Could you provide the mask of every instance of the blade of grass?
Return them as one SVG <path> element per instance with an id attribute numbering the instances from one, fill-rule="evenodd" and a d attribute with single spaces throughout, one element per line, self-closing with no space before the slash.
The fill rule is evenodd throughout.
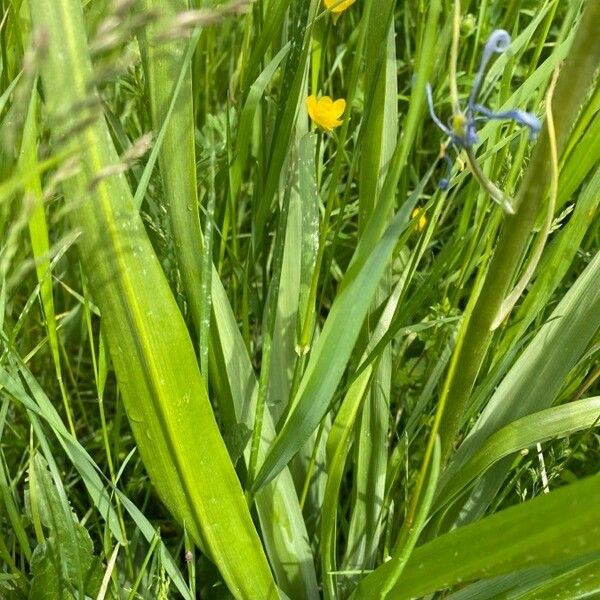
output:
<path id="1" fill-rule="evenodd" d="M 517 213 L 507 218 L 479 294 L 473 297 L 462 324 L 457 347 L 453 357 L 442 397 L 439 404 L 439 427 L 442 434 L 442 458 L 447 459 L 465 407 L 491 340 L 492 333 L 490 329 L 516 270 L 520 263 L 548 186 L 550 166 L 547 160 L 548 152 L 548 131 L 544 127 L 516 199 Z M 581 105 L 587 95 L 600 59 L 600 42 L 595 34 L 597 24 L 600 20 L 600 4 L 588 3 L 583 14 L 566 62 L 558 80 L 553 102 L 556 126 L 556 146 L 560 157 L 567 143 L 569 134 Z"/>
<path id="2" fill-rule="evenodd" d="M 321 546 L 322 570 L 325 576 L 325 597 L 332 599 L 337 597 L 337 587 L 334 576 L 337 555 L 335 535 L 340 489 L 348 453 L 352 443 L 352 437 L 355 433 L 355 423 L 365 397 L 374 368 L 374 364 L 370 364 L 355 377 L 344 397 L 327 438 L 327 479 L 322 508 L 321 527 Z M 402 287 L 398 285 L 390 297 L 363 355 L 363 359 L 369 354 L 389 328 L 391 320 L 397 308 Z"/>
<path id="3" fill-rule="evenodd" d="M 291 478 L 288 474 L 281 477 L 268 489 L 257 496 L 256 503 L 269 557 L 283 590 L 292 596 L 298 595 L 313 598 L 316 593 L 316 579 L 312 556 Z M 240 423 L 252 430 L 255 404 L 248 405 L 248 398 L 255 400 L 252 391 L 248 392 L 245 382 L 254 381 L 251 391 L 256 384 L 243 340 L 236 334 L 237 325 L 222 284 L 216 271 L 212 266 L 212 290 L 215 304 L 213 308 L 217 331 L 211 330 L 209 361 L 211 376 L 215 385 L 220 409 L 230 414 L 228 418 L 231 428 Z M 161 127 L 149 161 L 145 168 L 136 196 L 137 205 L 141 204 L 153 167 L 173 112 L 182 89 L 193 53 L 201 33 L 196 31 L 190 40 L 168 111 Z M 270 64 L 252 87 L 242 113 L 238 136 L 238 152 L 243 152 L 244 147 L 241 140 L 250 135 L 251 118 L 274 71 L 289 49 L 287 45 Z M 270 422 L 264 424 L 262 443 L 273 438 L 274 427 Z M 219 352 L 210 350 L 212 346 L 223 349 Z M 169 169 L 171 162 L 167 162 L 162 169 Z M 261 460 L 265 450 L 261 447 Z M 171 178 L 176 181 L 176 173 Z M 223 353 L 228 359 L 222 359 Z M 224 372 L 228 376 L 223 380 Z"/>
<path id="4" fill-rule="evenodd" d="M 357 432 L 356 471 L 353 494 L 354 500 L 343 570 L 359 570 L 372 568 L 375 562 L 381 531 L 381 514 L 385 489 L 388 448 L 387 443 L 390 418 L 389 409 L 391 389 L 392 361 L 391 346 L 383 348 L 370 382 L 370 389 L 362 409 L 360 428 Z M 394 2 L 378 2 L 370 16 L 365 55 L 366 64 L 374 66 L 366 72 L 365 89 L 370 100 L 368 112 L 362 126 L 364 131 L 359 178 L 359 227 L 363 228 L 371 215 L 396 144 L 397 132 L 397 84 L 395 38 L 393 23 Z M 390 268 L 388 268 L 375 294 L 367 323 L 366 336 L 375 325 L 373 314 L 390 294 Z"/>
<path id="5" fill-rule="evenodd" d="M 50 245 L 44 205 L 41 180 L 35 168 L 37 161 L 37 142 L 38 94 L 33 91 L 28 109 L 23 131 L 21 151 L 18 164 L 19 170 L 24 176 L 29 178 L 24 189 L 24 198 L 26 202 L 32 202 L 33 206 L 29 222 L 29 231 L 34 259 L 36 263 L 36 272 L 40 288 L 40 298 L 44 314 L 49 343 L 54 367 L 70 429 L 74 433 L 74 424 L 71 406 L 63 380 L 60 359 L 56 320 L 52 287 L 50 255 Z"/>
<path id="6" fill-rule="evenodd" d="M 253 217 L 254 221 L 253 233 L 256 251 L 262 246 L 266 220 L 279 185 L 279 180 L 283 165 L 287 157 L 299 106 L 306 72 L 307 59 L 310 47 L 310 34 L 311 24 L 314 17 L 314 9 L 308 1 L 293 5 L 291 17 L 291 45 L 283 75 L 282 91 L 274 129 L 265 180 L 264 188 L 254 207 Z"/>
<path id="7" fill-rule="evenodd" d="M 119 544 L 125 544 L 125 538 L 120 526 L 116 512 L 110 501 L 110 496 L 100 477 L 101 471 L 89 454 L 65 426 L 53 405 L 31 373 L 21 364 L 19 370 L 30 391 L 28 392 L 17 378 L 4 369 L 0 367 L 0 385 L 17 401 L 29 411 L 29 417 L 39 439 L 40 426 L 36 415 L 40 416 L 51 428 L 69 459 L 81 477 L 97 510 L 108 523 L 111 532 Z M 137 507 L 119 489 L 113 489 L 149 543 L 155 537 L 156 533 L 149 521 Z M 160 542 L 163 563 L 178 590 L 186 600 L 191 598 L 184 580 L 174 560 L 162 542 Z"/>
<path id="8" fill-rule="evenodd" d="M 242 82 L 242 88 L 246 89 L 267 55 L 268 48 L 275 45 L 276 42 L 290 4 L 290 0 L 269 0 L 262 3 L 258 10 L 262 10 L 262 28 L 257 36 L 256 42 L 252 46 L 252 53 L 244 67 L 241 78 Z"/>
<path id="9" fill-rule="evenodd" d="M 482 271 L 463 318 L 456 347 L 438 406 L 435 420 L 422 466 L 401 536 L 405 536 L 411 526 L 412 518 L 420 499 L 433 449 L 433 442 L 437 434 L 441 432 L 443 462 L 447 461 L 471 392 L 492 338 L 491 328 L 510 284 L 521 261 L 546 192 L 551 168 L 547 160 L 549 140 L 547 130 L 544 126 L 516 200 L 516 214 L 507 218 L 486 274 Z M 600 60 L 600 43 L 594 32 L 600 19 L 600 4 L 588 4 L 583 14 L 566 63 L 558 79 L 553 105 L 556 124 L 556 143 L 558 156 L 562 155 L 578 112 L 594 79 L 597 65 Z"/>
<path id="10" fill-rule="evenodd" d="M 596 107 L 593 101 L 588 104 L 587 110 L 595 110 L 595 116 L 590 124 L 581 131 L 574 130 L 571 143 L 575 145 L 568 155 L 561 169 L 559 192 L 557 205 L 560 210 L 576 191 L 589 173 L 592 173 L 600 160 L 600 105 L 600 92 L 597 92 Z"/>
<path id="11" fill-rule="evenodd" d="M 515 600 L 535 600 L 541 598 L 551 598 L 554 600 L 575 600 L 592 598 L 600 593 L 600 559 L 567 572 L 526 592 L 514 595 Z"/>
<path id="12" fill-rule="evenodd" d="M 566 436 L 581 430 L 597 426 L 600 418 L 600 397 L 594 397 L 569 403 L 561 406 L 549 408 L 518 419 L 510 423 L 487 438 L 480 448 L 458 469 L 456 465 L 451 464 L 445 471 L 440 481 L 436 496 L 439 501 L 436 506 L 440 507 L 450 502 L 469 485 L 484 474 L 487 469 L 501 459 L 540 442 Z"/>
<path id="13" fill-rule="evenodd" d="M 430 474 L 430 478 L 426 486 L 423 502 L 419 507 L 419 511 L 416 516 L 414 526 L 408 537 L 407 543 L 403 545 L 398 553 L 393 555 L 387 563 L 390 564 L 390 569 L 387 574 L 387 578 L 381 585 L 379 597 L 383 600 L 389 596 L 405 570 L 408 561 L 418 541 L 420 535 L 427 520 L 429 510 L 432 504 L 439 475 L 441 464 L 440 465 L 441 456 L 439 439 L 435 443 Z M 362 596 L 360 590 L 356 595 L 358 597 Z"/>
<path id="14" fill-rule="evenodd" d="M 256 111 L 268 85 L 279 66 L 290 50 L 289 42 L 274 57 L 251 85 L 243 108 L 240 115 L 237 135 L 235 145 L 235 154 L 233 163 L 231 167 L 231 195 L 235 198 L 239 192 L 242 179 L 247 164 L 252 135 L 252 126 Z"/>
<path id="15" fill-rule="evenodd" d="M 575 572 L 579 569 L 588 566 L 594 566 L 597 561 L 598 553 L 561 563 L 557 563 L 516 571 L 510 574 L 479 581 L 449 595 L 449 600 L 500 600 L 508 593 L 518 595 L 534 589 L 539 585 L 552 581 L 559 580 L 569 572 Z"/>
<path id="16" fill-rule="evenodd" d="M 547 250 L 539 266 L 539 272 L 528 293 L 515 315 L 515 323 L 508 331 L 502 343 L 501 349 L 505 350 L 509 348 L 519 339 L 548 303 L 553 293 L 567 273 L 586 234 L 593 223 L 600 201 L 600 170 L 597 170 L 590 181 L 583 189 L 577 201 L 572 215 L 567 223 Z M 500 350 L 500 356 L 506 353 Z"/>
<path id="17" fill-rule="evenodd" d="M 344 473 L 344 468 L 351 445 L 354 424 L 366 394 L 372 370 L 369 366 L 354 382 L 347 392 L 333 424 L 327 440 L 327 479 L 322 508 L 320 549 L 322 569 L 324 581 L 324 592 L 326 600 L 332 600 L 338 597 L 335 577 L 337 552 L 336 545 L 336 525 L 337 519 L 340 487 Z"/>
<path id="18" fill-rule="evenodd" d="M 318 598 L 318 589 L 313 557 L 306 528 L 293 481 L 288 469 L 284 469 L 270 484 L 256 494 L 255 502 L 266 547 L 280 586 L 292 598 L 297 597 Z M 217 387 L 219 403 L 224 418 L 231 428 L 242 423 L 250 432 L 253 426 L 258 386 L 247 351 L 223 286 L 215 270 L 213 270 L 213 310 L 216 332 L 211 345 L 212 385 Z M 269 411 L 265 411 L 258 458 L 260 465 L 275 434 L 275 427 Z M 249 460 L 249 447 L 245 451 L 245 459 Z"/>
<path id="19" fill-rule="evenodd" d="M 139 11 L 156 12 L 161 18 L 143 29 L 140 39 L 149 98 L 155 131 L 165 128 L 158 159 L 163 189 L 163 200 L 169 217 L 185 294 L 197 333 L 201 331 L 203 323 L 210 319 L 201 300 L 204 296 L 200 293 L 202 282 L 202 266 L 201 257 L 203 248 L 200 224 L 196 174 L 194 113 L 192 89 L 191 55 L 187 47 L 192 40 L 188 35 L 166 42 L 161 40 L 169 23 L 173 28 L 177 13 L 188 9 L 188 0 L 143 0 L 139 5 Z M 179 86 L 178 94 L 174 95 L 174 89 Z M 205 378 L 207 373 L 201 363 Z"/>

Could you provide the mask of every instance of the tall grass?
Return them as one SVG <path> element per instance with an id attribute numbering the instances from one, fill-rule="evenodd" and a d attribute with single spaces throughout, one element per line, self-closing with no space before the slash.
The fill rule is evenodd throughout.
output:
<path id="1" fill-rule="evenodd" d="M 1 0 L 0 46 L 0 598 L 248 598 L 332 599 L 411 598 L 588 598 L 600 593 L 599 367 L 600 329 L 600 143 L 600 4 L 594 0 L 515 0 L 511 2 L 258 0 Z M 470 113 L 476 81 L 484 81 L 476 102 L 515 118 L 509 122 Z M 484 74 L 479 66 L 487 40 L 501 28 L 509 47 L 497 47 Z M 449 124 L 449 141 L 428 113 L 428 85 L 434 110 Z M 539 134 L 530 138 L 520 122 L 527 121 Z"/>

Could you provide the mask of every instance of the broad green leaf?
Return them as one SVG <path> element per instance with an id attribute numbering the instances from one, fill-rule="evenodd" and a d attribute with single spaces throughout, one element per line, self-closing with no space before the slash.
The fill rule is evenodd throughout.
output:
<path id="1" fill-rule="evenodd" d="M 34 1 L 29 3 L 34 25 L 46 27 L 49 39 L 48 55 L 41 71 L 49 114 L 63 114 L 65 124 L 54 131 L 55 140 L 78 118 L 74 106 L 88 106 L 85 123 L 75 139 L 81 146 L 81 172 L 63 184 L 66 200 L 72 207 L 71 218 L 73 225 L 81 230 L 79 248 L 94 299 L 100 309 L 110 352 L 133 432 L 144 464 L 162 500 L 197 543 L 202 545 L 219 568 L 232 593 L 239 598 L 257 593 L 264 598 L 276 597 L 278 593 L 236 475 L 219 432 L 196 361 L 193 347 L 183 320 L 146 234 L 124 176 L 109 169 L 119 161 L 97 104 L 89 103 L 88 93 L 92 76 L 80 3 L 76 0 Z M 69 86 L 61 85 L 65 77 L 71 82 Z"/>
<path id="2" fill-rule="evenodd" d="M 100 560 L 94 556 L 92 541 L 86 529 L 79 523 L 69 507 L 64 507 L 45 462 L 39 454 L 34 454 L 30 464 L 29 500 L 38 504 L 35 508 L 39 513 L 43 526 L 50 531 L 48 537 L 35 548 L 31 561 L 32 575 L 30 593 L 30 599 L 53 600 L 57 598 L 76 599 L 75 591 L 79 590 L 90 596 L 96 595 L 100 587 L 102 572 Z"/>
<path id="3" fill-rule="evenodd" d="M 314 273 L 319 237 L 319 216 L 320 200 L 317 188 L 315 161 L 317 135 L 308 133 L 308 122 L 305 107 L 301 107 L 299 123 L 296 128 L 295 141 L 290 150 L 288 158 L 293 174 L 292 181 L 282 179 L 279 196 L 284 197 L 286 185 L 291 187 L 290 204 L 277 309 L 277 317 L 273 338 L 272 367 L 270 375 L 269 390 L 271 413 L 276 424 L 287 410 L 292 399 L 294 380 L 304 362 L 304 358 L 299 350 L 298 340 L 302 317 L 306 314 L 311 279 Z M 325 475 L 323 467 L 325 460 L 325 435 L 315 432 L 302 447 L 289 467 L 297 489 L 302 490 L 301 503 L 309 532 L 314 531 L 314 525 L 318 520 L 325 487 Z M 326 419 L 322 427 L 329 428 Z"/>
<path id="4" fill-rule="evenodd" d="M 552 596 L 539 595 L 538 590 L 553 589 L 557 592 L 568 594 L 565 598 L 589 598 L 590 589 L 597 585 L 599 560 L 597 551 L 591 555 L 563 562 L 550 564 L 518 571 L 513 573 L 477 582 L 449 595 L 449 600 L 505 600 L 509 598 L 535 600 Z"/>
<path id="5" fill-rule="evenodd" d="M 568 560 L 600 550 L 600 523 L 597 518 L 597 507 L 600 500 L 600 476 L 594 476 L 485 518 L 478 522 L 457 529 L 417 548 L 412 554 L 400 580 L 387 597 L 402 600 L 421 596 L 481 578 L 493 577 L 529 567 Z M 385 563 L 362 581 L 356 597 L 377 598 L 384 581 L 393 567 L 390 563 Z"/>
<path id="6" fill-rule="evenodd" d="M 270 383 L 271 412 L 276 423 L 286 411 L 291 389 L 294 369 L 298 355 L 297 342 L 297 325 L 299 314 L 306 314 L 300 310 L 300 304 L 309 282 L 314 268 L 315 244 L 318 239 L 319 215 L 319 200 L 316 188 L 314 157 L 316 142 L 316 136 L 307 133 L 297 135 L 297 141 L 290 154 L 297 155 L 297 160 L 290 159 L 296 169 L 294 181 L 284 183 L 292 187 L 283 260 L 281 281 L 277 307 L 277 317 L 273 341 L 273 359 Z"/>
<path id="7" fill-rule="evenodd" d="M 571 600 L 588 599 L 596 597 L 600 594 L 600 559 L 594 561 L 560 575 L 549 581 L 539 585 L 530 590 L 520 593 L 514 593 L 515 600 L 536 600 L 540 598 L 552 598 L 552 600 Z"/>
<path id="8" fill-rule="evenodd" d="M 299 316 L 307 313 L 310 294 L 310 286 L 317 261 L 320 223 L 320 196 L 317 187 L 315 161 L 317 138 L 316 134 L 307 134 L 300 139 L 299 148 L 299 196 L 302 202 L 301 226 L 302 236 L 300 241 L 301 253 L 301 262 L 298 305 Z M 298 321 L 298 331 L 303 325 Z"/>
<path id="9" fill-rule="evenodd" d="M 281 476 L 274 485 L 256 498 L 263 536 L 270 560 L 282 589 L 293 596 L 298 595 L 315 597 L 316 583 L 312 556 L 292 480 L 289 476 Z M 226 295 L 217 273 L 212 268 L 212 289 L 216 327 L 211 333 L 210 350 L 221 348 L 228 360 L 217 359 L 218 365 L 211 359 L 213 383 L 218 391 L 219 407 L 229 413 L 229 441 L 253 427 L 254 405 L 248 406 L 248 398 L 253 398 L 254 386 L 249 392 L 244 382 L 252 381 L 256 384 L 249 359 Z M 189 92 L 188 70 L 193 50 L 198 39 L 196 32 L 191 40 L 185 57 L 175 54 L 171 70 L 180 68 L 179 77 L 157 139 L 157 144 L 165 139 L 170 122 L 178 123 L 170 134 L 171 140 L 186 119 L 187 109 L 179 98 Z M 274 72 L 288 51 L 287 46 L 277 56 L 252 86 L 240 120 L 235 166 L 243 163 L 249 136 L 254 112 Z M 186 156 L 194 153 L 193 145 L 187 144 L 176 148 L 181 161 L 173 160 L 174 152 L 164 152 L 165 159 L 161 163 L 161 171 L 168 174 L 171 189 L 165 188 L 165 194 L 177 192 L 179 167 L 177 162 L 190 163 Z M 164 98 L 160 89 L 169 87 L 171 79 L 163 72 L 165 58 L 158 49 L 147 57 L 148 63 L 155 54 L 161 59 L 152 67 L 158 88 L 155 93 L 157 99 Z M 183 237 L 195 236 L 193 221 L 186 225 L 184 216 L 180 224 L 184 228 Z M 264 424 L 263 438 L 274 435 L 273 424 Z M 201 282 L 197 281 L 196 289 L 189 291 L 196 297 L 201 289 Z M 148 181 L 151 159 L 144 173 L 144 178 Z M 234 451 L 236 459 L 243 450 L 242 445 Z M 201 238 L 197 249 L 199 253 L 203 243 Z M 177 203 L 172 208 L 177 211 L 181 208 Z M 175 237 L 179 240 L 179 234 L 174 230 Z M 182 260 L 190 259 L 186 254 Z M 226 382 L 222 376 L 226 372 Z"/>

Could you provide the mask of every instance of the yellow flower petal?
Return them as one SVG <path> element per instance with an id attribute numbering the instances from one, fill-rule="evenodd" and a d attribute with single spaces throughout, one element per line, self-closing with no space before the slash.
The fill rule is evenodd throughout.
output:
<path id="1" fill-rule="evenodd" d="M 338 99 L 333 103 L 332 108 L 333 111 L 337 118 L 342 117 L 340 116 L 344 113 L 346 106 L 346 101 L 343 99 Z"/>
<path id="2" fill-rule="evenodd" d="M 306 102 L 307 110 L 309 115 L 312 120 L 316 120 L 314 115 L 316 115 L 317 107 L 318 104 L 316 96 L 312 95 L 311 95 L 307 97 Z"/>
<path id="3" fill-rule="evenodd" d="M 325 7 L 333 13 L 338 14 L 344 11 L 350 7 L 356 0 L 324 0 Z"/>

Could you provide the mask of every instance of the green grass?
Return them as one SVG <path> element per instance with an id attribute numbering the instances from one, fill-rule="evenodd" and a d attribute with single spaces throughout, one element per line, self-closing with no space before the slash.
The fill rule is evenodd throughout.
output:
<path id="1" fill-rule="evenodd" d="M 335 15 L 321 0 L 0 0 L 0 588 L 0 599 L 268 598 L 313 599 L 478 598 L 587 598 L 599 595 L 600 417 L 600 85 L 600 4 L 594 0 L 506 0 L 502 2 L 358 0 Z M 447 140 L 429 116 L 425 85 L 432 84 L 434 108 L 445 123 L 456 105 L 466 106 L 486 41 L 499 28 L 513 38 L 507 51 L 493 54 L 478 101 L 495 111 L 529 110 L 543 123 L 536 140 L 517 124 L 485 119 L 477 123 L 479 141 L 467 149 L 446 148 L 452 165 L 448 190 L 438 184 L 447 176 L 439 145 Z M 327 133 L 308 117 L 306 99 L 311 94 L 347 101 L 341 125 Z M 516 213 L 510 215 L 493 199 L 508 197 Z"/>

